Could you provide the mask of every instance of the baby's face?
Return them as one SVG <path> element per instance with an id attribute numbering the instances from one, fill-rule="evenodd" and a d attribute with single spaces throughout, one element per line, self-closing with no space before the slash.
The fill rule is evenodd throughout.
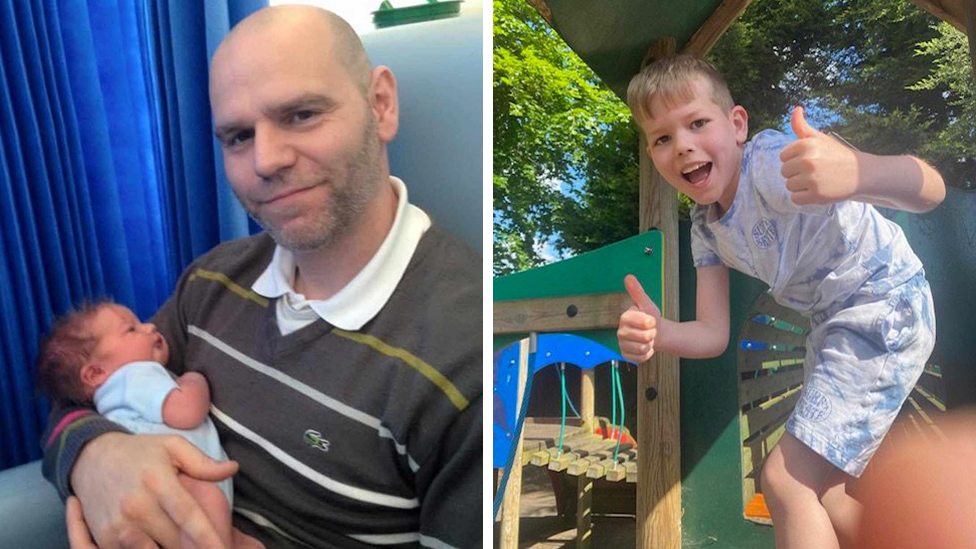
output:
<path id="1" fill-rule="evenodd" d="M 699 204 L 719 203 L 723 212 L 728 209 L 735 195 L 741 166 L 742 152 L 741 146 L 747 137 L 747 117 L 744 109 L 738 105 L 728 112 L 713 101 L 710 84 L 701 77 L 692 82 L 693 95 L 690 101 L 678 99 L 675 105 L 656 95 L 651 100 L 650 109 L 654 116 L 641 121 L 641 127 L 647 138 L 647 150 L 656 168 L 671 185 Z"/>
<path id="2" fill-rule="evenodd" d="M 136 361 L 154 361 L 164 365 L 168 362 L 169 354 L 168 344 L 152 323 L 141 323 L 132 311 L 122 305 L 111 304 L 100 307 L 91 323 L 91 329 L 98 341 L 93 353 L 93 358 L 105 367 L 110 374 L 125 364 Z"/>

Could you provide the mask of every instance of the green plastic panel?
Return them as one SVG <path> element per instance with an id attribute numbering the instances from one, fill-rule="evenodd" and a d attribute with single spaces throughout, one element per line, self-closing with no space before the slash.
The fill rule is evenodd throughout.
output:
<path id="1" fill-rule="evenodd" d="M 888 210 L 882 211 L 902 227 L 914 251 L 922 261 L 931 287 L 935 309 L 937 338 L 934 350 L 929 362 L 941 366 L 946 393 L 946 404 L 950 410 L 976 404 L 976 339 L 973 335 L 973 313 L 976 309 L 976 292 L 973 285 L 976 280 L 976 192 L 960 190 L 950 187 L 942 205 L 925 214 L 917 215 Z"/>
<path id="2" fill-rule="evenodd" d="M 663 240 L 660 231 L 652 230 L 645 233 L 581 255 L 552 264 L 502 277 L 493 280 L 493 301 L 559 297 L 586 294 L 595 294 L 626 291 L 623 282 L 625 275 L 634 273 L 651 299 L 660 307 L 663 293 Z M 581 331 L 573 333 L 594 340 L 617 352 L 616 330 Z M 495 337 L 493 347 L 496 351 L 511 342 L 523 338 L 526 334 Z"/>
<path id="3" fill-rule="evenodd" d="M 768 288 L 762 282 L 730 270 L 730 343 L 725 352 L 717 358 L 700 360 L 682 359 L 680 368 L 682 505 L 683 509 L 682 533 L 684 547 L 720 547 L 724 549 L 774 549 L 772 528 L 744 520 L 742 505 L 741 452 L 739 443 L 737 346 L 738 337 L 755 301 Z M 692 263 L 690 247 L 690 221 L 682 221 L 679 227 L 679 260 L 680 308 L 682 321 L 693 320 L 695 316 L 696 272 Z"/>
<path id="4" fill-rule="evenodd" d="M 459 16 L 461 0 L 446 0 L 439 2 L 428 0 L 426 4 L 415 5 L 396 8 L 386 1 L 382 3 L 379 9 L 373 13 L 373 22 L 377 29 L 385 28 L 399 25 L 429 21 L 451 17 Z"/>
<path id="5" fill-rule="evenodd" d="M 699 0 L 678 2 L 662 0 L 545 0 L 552 15 L 552 26 L 563 39 L 620 98 L 624 99 L 630 78 L 639 71 L 641 62 L 650 47 L 662 38 L 675 37 L 679 52 L 723 0 Z"/>

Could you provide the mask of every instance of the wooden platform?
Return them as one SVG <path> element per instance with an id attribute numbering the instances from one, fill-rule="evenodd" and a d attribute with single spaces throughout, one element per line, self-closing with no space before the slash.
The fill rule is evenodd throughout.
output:
<path id="1" fill-rule="evenodd" d="M 625 440 L 633 440 L 625 428 L 618 436 L 623 437 L 618 450 L 616 438 L 607 438 L 593 432 L 597 427 L 607 434 L 614 429 L 605 418 L 597 418 L 594 426 L 583 426 L 578 419 L 567 419 L 561 451 L 559 445 L 561 424 L 559 418 L 530 418 L 526 421 L 524 429 L 522 466 L 546 467 L 551 471 L 577 477 L 582 476 L 592 479 L 603 479 L 613 482 L 626 482 L 635 483 L 637 478 L 637 449 L 633 443 Z M 617 454 L 614 460 L 615 449 Z"/>

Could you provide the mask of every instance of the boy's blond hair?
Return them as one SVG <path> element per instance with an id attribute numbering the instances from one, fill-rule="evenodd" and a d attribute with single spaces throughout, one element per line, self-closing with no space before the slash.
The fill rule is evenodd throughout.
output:
<path id="1" fill-rule="evenodd" d="M 700 57 L 685 54 L 663 58 L 650 63 L 631 79 L 627 93 L 627 103 L 634 117 L 640 122 L 654 116 L 649 107 L 653 97 L 660 95 L 667 106 L 674 106 L 679 101 L 692 100 L 694 91 L 692 86 L 696 78 L 701 77 L 710 84 L 712 101 L 725 110 L 731 110 L 735 105 L 724 78 L 712 64 Z"/>

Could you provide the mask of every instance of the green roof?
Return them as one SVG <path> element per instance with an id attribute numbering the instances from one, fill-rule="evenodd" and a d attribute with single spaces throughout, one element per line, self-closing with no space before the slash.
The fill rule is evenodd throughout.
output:
<path id="1" fill-rule="evenodd" d="M 619 97 L 624 98 L 630 78 L 639 71 L 649 50 L 662 40 L 671 37 L 675 42 L 675 51 L 704 55 L 732 22 L 750 4 L 750 0 L 525 0 L 537 10 L 563 39 L 581 58 Z M 967 30 L 965 0 L 910 0 L 914 3 L 962 30 Z M 976 7 L 972 7 L 974 14 L 969 19 L 969 33 L 973 43 L 976 24 Z M 976 51 L 971 51 L 972 56 L 976 65 Z"/>
<path id="2" fill-rule="evenodd" d="M 723 0 L 698 0 L 677 2 L 662 0 L 596 0 L 587 2 L 576 0 L 528 0 L 564 40 L 619 97 L 624 98 L 630 78 L 640 70 L 642 61 L 650 50 L 659 40 L 674 37 L 678 52 L 693 42 L 692 38 L 713 14 L 719 19 L 727 18 L 718 34 L 746 7 L 750 0 L 727 0 L 724 4 L 731 5 L 718 12 Z"/>

